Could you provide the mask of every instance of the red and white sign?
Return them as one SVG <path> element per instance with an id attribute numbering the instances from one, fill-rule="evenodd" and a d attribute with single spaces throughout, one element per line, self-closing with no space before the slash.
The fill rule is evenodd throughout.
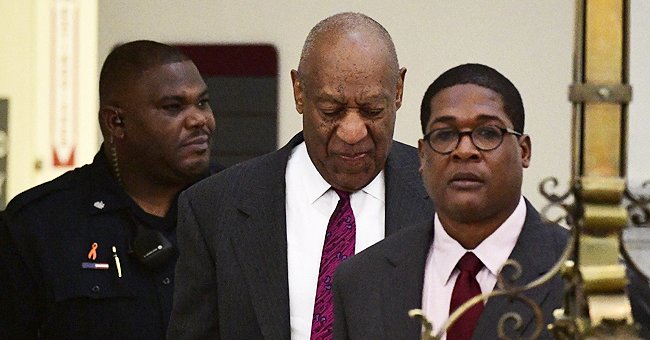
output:
<path id="1" fill-rule="evenodd" d="M 79 68 L 78 57 L 79 35 L 79 0 L 53 0 L 51 14 L 52 18 L 51 73 L 51 112 L 50 116 L 51 128 L 51 142 L 53 167 L 68 167 L 74 165 L 75 153 L 78 136 L 77 130 L 78 98 L 78 82 Z"/>

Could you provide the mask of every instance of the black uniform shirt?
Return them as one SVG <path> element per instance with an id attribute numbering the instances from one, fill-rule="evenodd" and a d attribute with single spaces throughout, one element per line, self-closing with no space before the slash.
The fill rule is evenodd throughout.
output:
<path id="1" fill-rule="evenodd" d="M 145 227 L 159 230 L 175 248 L 176 200 L 165 218 L 160 218 L 144 212 L 125 193 L 112 176 L 107 159 L 101 151 L 95 157 L 93 163 L 71 171 L 51 181 L 22 193 L 10 202 L 7 208 L 7 235 L 0 246 L 5 289 L 3 301 L 7 300 L 8 332 L 12 338 L 101 339 L 163 339 L 171 312 L 176 254 L 159 267 L 151 268 L 139 262 L 130 252 L 132 241 L 136 233 L 135 221 Z M 116 256 L 119 260 L 122 276 L 118 277 Z"/>

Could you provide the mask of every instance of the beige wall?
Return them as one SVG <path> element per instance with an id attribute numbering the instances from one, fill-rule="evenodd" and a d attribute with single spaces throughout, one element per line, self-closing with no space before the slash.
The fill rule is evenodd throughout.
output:
<path id="1" fill-rule="evenodd" d="M 150 1 L 110 0 L 99 4 L 99 55 L 102 59 L 116 42 L 145 38 L 170 42 L 207 43 L 232 43 L 247 42 L 272 43 L 278 48 L 280 62 L 279 95 L 280 108 L 279 139 L 282 144 L 301 128 L 301 119 L 293 107 L 289 73 L 297 64 L 301 47 L 308 30 L 323 17 L 342 11 L 358 11 L 370 15 L 385 26 L 394 39 L 401 64 L 408 68 L 404 104 L 399 110 L 395 138 L 415 146 L 420 135 L 419 118 L 420 99 L 425 89 L 435 77 L 448 68 L 464 62 L 479 62 L 493 66 L 509 77 L 521 91 L 527 112 L 526 129 L 533 141 L 533 159 L 531 167 L 525 171 L 524 193 L 540 208 L 545 201 L 537 192 L 537 184 L 547 176 L 558 176 L 562 184 L 568 183 L 570 174 L 570 127 L 571 107 L 567 99 L 567 87 L 571 83 L 574 16 L 574 2 L 570 0 L 552 0 L 538 1 L 504 0 L 482 1 L 473 0 L 369 1 L 235 1 L 191 0 L 187 1 L 159 0 L 153 7 Z M 633 60 L 632 83 L 650 80 L 647 57 L 650 53 L 648 43 L 650 7 L 647 0 L 632 0 L 634 17 L 633 46 L 638 50 Z M 631 106 L 630 121 L 633 126 L 629 142 L 647 144 L 650 140 L 637 127 L 650 127 L 650 105 L 646 102 L 645 107 Z M 643 154 L 643 148 L 636 148 L 630 155 L 630 176 L 650 178 L 650 158 Z M 636 98 L 645 97 L 640 93 L 650 91 L 650 86 L 646 82 L 645 89 L 635 88 Z"/>
<path id="2" fill-rule="evenodd" d="M 533 159 L 531 167 L 525 171 L 524 193 L 540 208 L 545 201 L 537 192 L 537 185 L 543 177 L 557 176 L 563 184 L 568 183 L 570 168 L 570 127 L 571 107 L 567 99 L 567 88 L 571 81 L 574 9 L 572 0 L 548 0 L 542 1 L 502 0 L 480 1 L 475 0 L 359 1 L 294 1 L 156 0 L 100 0 L 98 4 L 98 31 L 96 63 L 100 64 L 115 43 L 144 38 L 175 43 L 271 43 L 278 49 L 280 66 L 279 89 L 279 140 L 282 144 L 301 128 L 301 119 L 293 107 L 289 71 L 297 65 L 302 44 L 309 29 L 322 18 L 341 11 L 360 11 L 373 17 L 385 26 L 394 38 L 401 64 L 408 68 L 404 104 L 399 110 L 395 138 L 415 146 L 420 135 L 419 106 L 421 97 L 428 84 L 441 72 L 460 63 L 479 62 L 493 66 L 509 77 L 521 91 L 527 111 L 526 129 L 533 141 Z M 0 30 L 17 34 L 1 35 L 3 46 L 12 46 L 11 50 L 0 48 L 0 95 L 12 97 L 12 134 L 31 134 L 37 121 L 34 78 L 35 46 L 37 39 L 33 22 L 37 0 L 27 1 L 0 0 Z M 647 57 L 650 53 L 650 0 L 632 0 L 631 79 L 635 94 L 630 110 L 630 144 L 640 146 L 630 149 L 629 175 L 632 179 L 650 178 L 650 161 L 645 146 L 650 140 L 646 131 L 650 126 L 650 64 Z M 37 148 L 41 136 L 24 137 L 12 150 L 10 176 L 23 177 L 12 186 L 11 195 L 38 181 L 37 175 L 29 177 L 36 155 L 21 157 Z M 96 131 L 84 142 L 93 148 L 97 146 Z M 90 92 L 87 97 L 96 101 L 96 94 Z M 94 122 L 96 111 L 88 110 Z M 87 89 L 95 91 L 95 85 L 88 84 Z"/>
<path id="3" fill-rule="evenodd" d="M 633 100 L 629 109 L 629 123 L 630 131 L 629 135 L 628 174 L 631 183 L 635 184 L 650 180 L 650 71 L 650 1 L 644 0 L 632 0 L 631 13 L 631 21 L 630 44 L 631 51 L 630 62 L 630 82 L 633 87 Z"/>
<path id="4" fill-rule="evenodd" d="M 52 93 L 51 78 L 51 69 L 53 54 L 51 43 L 52 39 L 52 17 L 54 0 L 0 0 L 0 75 L 0 97 L 9 99 L 9 142 L 7 194 L 9 198 L 35 185 L 51 179 L 73 167 L 54 167 L 52 163 L 52 120 L 51 97 Z M 75 166 L 79 166 L 91 161 L 98 145 L 97 138 L 98 131 L 97 120 L 97 0 L 70 0 L 76 5 L 78 30 L 75 47 L 77 52 L 76 75 L 78 89 L 74 103 L 78 109 L 74 120 L 76 141 Z"/>
<path id="5" fill-rule="evenodd" d="M 31 134 L 36 121 L 35 83 L 36 73 L 34 66 L 36 62 L 36 55 L 33 50 L 36 44 L 35 7 L 32 1 L 24 1 L 16 2 L 8 0 L 1 0 L 0 5 L 0 12 L 2 16 L 0 23 L 0 47 L 0 96 L 9 99 L 9 138 L 10 148 L 8 158 L 8 175 L 10 179 L 17 173 L 32 173 L 32 164 L 21 154 L 35 148 L 35 140 L 31 138 L 14 138 L 18 134 Z M 27 188 L 32 181 L 32 176 L 21 176 L 21 181 L 8 181 L 8 191 L 14 193 L 18 189 Z"/>

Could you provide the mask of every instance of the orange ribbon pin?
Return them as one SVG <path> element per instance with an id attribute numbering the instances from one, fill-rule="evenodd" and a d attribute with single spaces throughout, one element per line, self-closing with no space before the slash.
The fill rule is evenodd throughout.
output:
<path id="1" fill-rule="evenodd" d="M 87 258 L 94 261 L 94 259 L 95 261 L 97 256 L 96 251 L 97 247 L 98 249 L 98 244 L 96 243 L 92 243 L 91 248 L 91 249 L 88 254 Z"/>

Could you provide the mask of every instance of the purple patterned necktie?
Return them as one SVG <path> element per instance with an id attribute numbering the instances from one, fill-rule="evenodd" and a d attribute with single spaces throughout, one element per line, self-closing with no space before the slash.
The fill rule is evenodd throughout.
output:
<path id="1" fill-rule="evenodd" d="M 334 189 L 338 195 L 340 199 L 330 219 L 327 227 L 321 259 L 315 300 L 311 334 L 311 340 L 332 339 L 333 309 L 332 293 L 331 291 L 333 275 L 339 263 L 351 256 L 354 255 L 356 226 L 355 225 L 355 219 L 350 202 L 350 193 Z"/>
<path id="2" fill-rule="evenodd" d="M 472 252 L 467 252 L 461 258 L 456 266 L 460 271 L 453 290 L 450 305 L 450 314 L 469 299 L 481 293 L 481 289 L 476 279 L 476 275 L 484 266 L 480 259 Z M 476 304 L 468 310 L 448 329 L 447 336 L 447 340 L 460 340 L 471 339 L 474 330 L 484 307 L 483 303 L 481 302 Z"/>

